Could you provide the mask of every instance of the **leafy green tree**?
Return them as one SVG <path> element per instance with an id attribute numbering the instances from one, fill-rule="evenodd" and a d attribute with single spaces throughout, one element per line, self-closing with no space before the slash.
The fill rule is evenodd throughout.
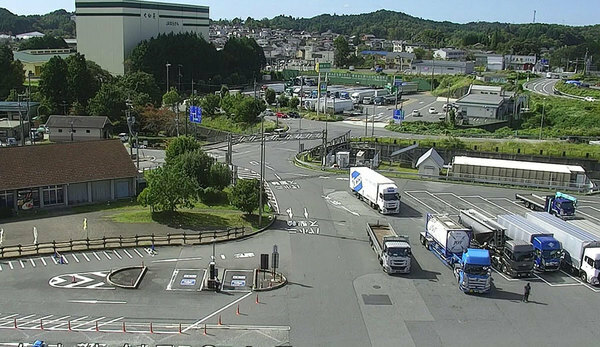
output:
<path id="1" fill-rule="evenodd" d="M 170 140 L 167 146 L 165 154 L 165 162 L 170 163 L 175 162 L 177 157 L 187 152 L 195 151 L 200 149 L 201 147 L 200 143 L 191 137 L 181 136 Z"/>
<path id="2" fill-rule="evenodd" d="M 13 61 L 13 54 L 10 48 L 5 45 L 0 45 L 0 99 L 3 99 L 7 97 L 12 89 L 22 90 L 24 79 L 23 66 L 20 61 Z"/>
<path id="3" fill-rule="evenodd" d="M 129 98 L 126 92 L 119 84 L 103 84 L 97 94 L 89 101 L 88 108 L 88 114 L 95 116 L 107 116 L 115 124 L 119 124 L 123 130 L 126 125 L 125 112 L 123 112 L 127 109 L 126 100 Z"/>
<path id="4" fill-rule="evenodd" d="M 170 91 L 164 94 L 162 98 L 163 104 L 166 105 L 170 106 L 174 108 L 180 101 L 181 103 L 181 98 L 179 94 L 175 88 L 171 87 Z"/>
<path id="5" fill-rule="evenodd" d="M 233 114 L 236 114 L 238 105 L 241 103 L 244 98 L 245 97 L 241 94 L 226 94 L 220 101 L 220 105 L 223 110 L 227 116 L 229 116 Z"/>
<path id="6" fill-rule="evenodd" d="M 350 52 L 350 50 L 348 42 L 344 36 L 340 35 L 333 41 L 334 47 L 334 62 L 335 66 L 339 67 L 343 67 L 347 65 L 348 60 L 348 56 Z"/>
<path id="7" fill-rule="evenodd" d="M 261 100 L 250 97 L 243 97 L 242 101 L 236 106 L 234 116 L 235 114 L 234 120 L 238 122 L 249 123 L 256 123 L 259 119 L 258 117 L 266 108 L 265 104 Z"/>
<path id="8" fill-rule="evenodd" d="M 228 166 L 222 163 L 214 162 L 210 168 L 209 179 L 209 186 L 219 190 L 223 189 L 231 184 L 232 177 L 232 173 Z"/>
<path id="9" fill-rule="evenodd" d="M 211 175 L 211 168 L 214 162 L 213 158 L 209 156 L 201 149 L 197 149 L 192 151 L 188 151 L 178 155 L 175 159 L 170 161 L 175 166 L 189 178 L 194 180 L 199 188 L 206 188 L 210 185 Z"/>
<path id="10" fill-rule="evenodd" d="M 220 105 L 221 101 L 220 97 L 214 94 L 207 94 L 205 97 L 200 100 L 200 105 L 202 108 L 203 117 L 205 115 L 210 117 L 215 115 Z"/>
<path id="11" fill-rule="evenodd" d="M 127 74 L 119 81 L 123 88 L 133 95 L 132 99 L 137 99 L 139 102 L 148 101 L 138 106 L 146 106 L 148 102 L 157 107 L 161 106 L 162 96 L 161 91 L 154 77 L 148 73 L 140 71 L 136 71 Z"/>
<path id="12" fill-rule="evenodd" d="M 244 212 L 248 215 L 252 214 L 255 210 L 259 208 L 260 185 L 260 181 L 256 179 L 249 180 L 243 179 L 237 181 L 236 185 L 233 188 L 230 195 L 230 203 L 235 207 Z M 266 203 L 267 199 L 262 201 Z"/>
<path id="13" fill-rule="evenodd" d="M 283 94 L 281 94 L 277 99 L 278 102 L 281 107 L 288 107 L 290 98 Z"/>
<path id="14" fill-rule="evenodd" d="M 290 107 L 293 109 L 297 109 L 300 103 L 300 102 L 299 98 L 294 96 L 290 100 Z"/>
<path id="15" fill-rule="evenodd" d="M 172 212 L 181 207 L 193 207 L 193 201 L 196 195 L 197 187 L 194 180 L 189 179 L 182 171 L 178 170 L 175 166 L 166 165 L 153 170 L 146 171 L 145 176 L 147 184 L 146 188 L 142 191 L 138 197 L 138 202 L 144 206 L 150 206 L 153 211 L 167 211 Z"/>
<path id="16" fill-rule="evenodd" d="M 229 94 L 229 89 L 226 85 L 222 85 L 220 91 L 219 95 L 220 95 L 221 98 L 224 97 Z"/>
<path id="17" fill-rule="evenodd" d="M 267 88 L 265 92 L 265 101 L 270 105 L 274 103 L 276 99 L 276 94 L 274 90 L 270 88 Z"/>
<path id="18" fill-rule="evenodd" d="M 99 85 L 91 74 L 84 56 L 78 53 L 77 53 L 66 58 L 65 62 L 67 66 L 67 87 L 70 95 L 69 99 L 78 104 L 78 112 L 84 112 L 84 113 L 90 99 L 96 94 L 99 89 Z M 74 113 L 78 115 L 82 113 Z"/>
<path id="19" fill-rule="evenodd" d="M 39 85 L 39 89 L 46 102 L 46 103 L 53 113 L 57 113 L 61 110 L 60 105 L 65 102 L 70 105 L 72 101 L 70 92 L 69 91 L 69 69 L 67 64 L 60 56 L 55 56 L 42 66 Z"/>
<path id="20" fill-rule="evenodd" d="M 42 37 L 33 37 L 27 40 L 24 40 L 19 46 L 20 50 L 46 49 L 53 49 L 68 48 L 68 46 L 64 39 L 56 37 L 49 35 L 45 35 Z"/>

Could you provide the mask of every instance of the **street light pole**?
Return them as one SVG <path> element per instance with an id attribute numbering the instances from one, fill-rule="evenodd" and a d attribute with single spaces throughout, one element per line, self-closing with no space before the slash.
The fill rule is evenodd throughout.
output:
<path id="1" fill-rule="evenodd" d="M 261 158 L 260 165 L 260 176 L 259 199 L 259 217 L 258 219 L 259 229 L 262 225 L 263 205 L 263 194 L 264 184 L 263 186 L 264 166 L 264 112 L 261 117 L 261 131 L 260 160 Z"/>
<path id="2" fill-rule="evenodd" d="M 181 77 L 182 77 L 181 73 L 181 69 L 183 66 L 182 64 L 178 64 L 178 92 L 181 93 Z"/>
<path id="3" fill-rule="evenodd" d="M 170 91 L 169 90 L 169 68 L 171 65 L 171 64 L 167 62 L 165 66 L 166 66 L 166 92 Z"/>

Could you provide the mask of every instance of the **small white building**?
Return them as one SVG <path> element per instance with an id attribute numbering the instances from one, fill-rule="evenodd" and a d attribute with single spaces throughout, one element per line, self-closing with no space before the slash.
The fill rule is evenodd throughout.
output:
<path id="1" fill-rule="evenodd" d="M 426 176 L 439 176 L 440 170 L 443 168 L 444 162 L 443 158 L 437 153 L 434 148 L 431 148 L 417 160 L 416 166 L 418 170 L 419 175 Z"/>

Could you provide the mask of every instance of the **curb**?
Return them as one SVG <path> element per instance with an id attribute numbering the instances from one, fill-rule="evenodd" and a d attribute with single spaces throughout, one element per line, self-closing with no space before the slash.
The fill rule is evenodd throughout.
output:
<path id="1" fill-rule="evenodd" d="M 137 289 L 138 286 L 147 271 L 147 266 L 130 266 L 132 267 L 127 267 L 118 269 L 110 272 L 107 276 L 106 279 L 108 283 L 116 287 L 118 287 L 126 289 Z M 117 273 L 128 270 L 135 269 L 139 269 L 141 268 L 142 270 L 140 274 L 139 274 L 137 279 L 133 285 L 125 285 L 114 282 L 111 280 L 111 276 L 112 276 Z"/>
<path id="2" fill-rule="evenodd" d="M 283 281 L 274 286 L 266 288 L 256 288 L 256 279 L 261 271 L 260 269 L 254 269 L 254 278 L 253 282 L 254 282 L 252 290 L 256 292 L 263 292 L 270 291 L 284 287 L 288 282 L 287 277 L 285 277 L 282 273 L 278 273 L 278 275 L 280 275 L 283 280 Z"/>

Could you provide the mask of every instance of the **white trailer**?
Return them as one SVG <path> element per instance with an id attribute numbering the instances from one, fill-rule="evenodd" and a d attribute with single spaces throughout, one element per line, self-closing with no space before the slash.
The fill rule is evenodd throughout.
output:
<path id="1" fill-rule="evenodd" d="M 276 84 L 271 84 L 263 85 L 263 89 L 270 89 L 274 90 L 276 94 L 279 94 L 284 93 L 286 87 L 285 84 L 281 83 L 274 83 Z"/>
<path id="2" fill-rule="evenodd" d="M 540 226 L 553 233 L 555 238 L 561 243 L 564 253 L 563 264 L 567 266 L 585 282 L 595 285 L 599 284 L 598 276 L 600 272 L 600 237 L 586 231 L 576 226 L 549 214 L 544 212 L 533 212 L 527 214 L 526 219 Z"/>
<path id="3" fill-rule="evenodd" d="M 321 111 L 325 110 L 325 112 L 329 113 L 333 112 L 334 114 L 339 113 L 346 111 L 350 111 L 354 109 L 354 104 L 352 100 L 342 99 L 335 99 L 329 98 L 324 100 L 326 104 L 321 105 Z"/>
<path id="4" fill-rule="evenodd" d="M 400 213 L 400 197 L 397 186 L 394 181 L 382 175 L 367 167 L 351 167 L 349 180 L 350 188 L 359 199 L 369 202 L 370 206 L 377 209 L 380 213 L 385 214 Z"/>
<path id="5" fill-rule="evenodd" d="M 355 104 L 362 103 L 365 97 L 369 97 L 373 98 L 375 94 L 375 90 L 371 89 L 366 89 L 368 90 L 363 90 L 357 91 L 351 94 L 351 99 Z"/>
<path id="6" fill-rule="evenodd" d="M 367 234 L 369 238 L 370 244 L 377 255 L 379 262 L 382 266 L 383 270 L 389 274 L 398 273 L 410 273 L 411 263 L 411 248 L 408 236 L 399 236 L 390 224 L 382 225 L 378 223 L 367 223 Z"/>
<path id="7" fill-rule="evenodd" d="M 398 92 L 400 92 L 403 94 L 409 94 L 418 92 L 418 84 L 415 82 L 405 82 L 403 83 L 398 88 Z"/>

